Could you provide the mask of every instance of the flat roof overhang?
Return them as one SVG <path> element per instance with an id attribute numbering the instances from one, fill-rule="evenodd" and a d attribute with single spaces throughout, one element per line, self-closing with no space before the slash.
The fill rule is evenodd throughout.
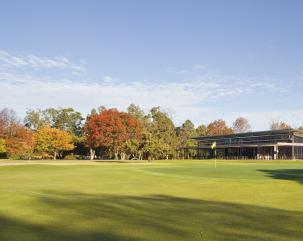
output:
<path id="1" fill-rule="evenodd" d="M 257 137 L 255 138 L 263 137 L 267 137 L 275 135 L 285 134 L 292 135 L 299 137 L 303 137 L 303 130 L 299 129 L 282 129 L 284 130 L 279 130 L 261 131 L 253 132 L 239 133 L 224 135 L 203 136 L 191 138 L 199 141 L 200 140 L 211 140 L 226 139 L 235 138 L 239 139 L 246 138 L 252 138 Z"/>
<path id="2" fill-rule="evenodd" d="M 251 147 L 251 148 L 256 147 L 263 147 L 286 146 L 291 146 L 289 147 L 296 146 L 302 146 L 303 148 L 303 143 L 292 143 L 282 142 L 279 142 L 275 143 L 257 144 L 244 144 L 226 145 L 218 145 L 217 144 L 216 149 L 225 148 L 230 148 Z M 200 145 L 202 146 L 198 146 L 186 147 L 182 149 L 211 149 L 211 146 L 209 145 Z"/>

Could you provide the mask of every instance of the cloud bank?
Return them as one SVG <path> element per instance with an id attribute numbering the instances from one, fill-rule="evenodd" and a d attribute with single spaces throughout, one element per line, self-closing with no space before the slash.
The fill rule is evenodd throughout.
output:
<path id="1" fill-rule="evenodd" d="M 264 125 L 268 126 L 269 121 L 277 115 L 269 112 L 232 112 L 226 116 L 220 115 L 220 110 L 214 109 L 214 103 L 247 96 L 256 92 L 260 93 L 279 92 L 284 91 L 274 81 L 266 79 L 258 80 L 251 78 L 244 78 L 205 73 L 205 65 L 196 65 L 190 68 L 195 74 L 191 76 L 185 76 L 183 80 L 152 82 L 148 81 L 134 82 L 124 81 L 108 76 L 100 77 L 100 80 L 74 80 L 75 72 L 84 70 L 84 67 L 75 65 L 67 58 L 43 58 L 31 55 L 21 56 L 14 56 L 0 50 L 0 62 L 2 66 L 0 70 L 0 89 L 2 90 L 0 102 L 0 108 L 6 107 L 13 108 L 23 116 L 27 108 L 31 109 L 53 107 L 72 107 L 80 111 L 85 115 L 93 108 L 100 106 L 115 107 L 124 110 L 131 102 L 140 105 L 143 109 L 147 110 L 154 106 L 161 106 L 171 114 L 178 125 L 188 118 L 199 124 L 216 117 L 222 117 L 229 122 L 240 115 L 247 117 L 255 129 L 264 129 Z M 70 73 L 69 77 L 60 79 L 38 75 L 34 75 L 26 71 L 19 72 L 19 67 L 34 68 L 51 68 L 56 73 L 56 69 L 69 69 Z M 299 113 L 303 113 L 294 109 L 293 113 Z M 300 117 L 296 117 L 297 122 L 301 121 Z"/>

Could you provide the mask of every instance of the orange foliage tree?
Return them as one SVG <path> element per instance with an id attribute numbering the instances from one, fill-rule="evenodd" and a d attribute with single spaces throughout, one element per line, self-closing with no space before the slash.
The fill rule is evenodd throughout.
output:
<path id="1" fill-rule="evenodd" d="M 0 111 L 0 138 L 4 139 L 5 145 L 5 151 L 8 157 L 13 158 L 25 158 L 30 159 L 32 155 L 34 147 L 34 141 L 33 134 L 31 130 L 21 125 L 17 117 L 16 113 L 12 110 L 6 108 Z"/>
<path id="2" fill-rule="evenodd" d="M 55 160 L 60 153 L 60 152 L 64 151 L 73 150 L 74 148 L 73 140 L 72 135 L 65 131 L 54 128 L 44 127 L 37 131 L 36 136 L 36 142 L 35 151 L 39 152 L 44 157 L 52 156 L 54 160 Z"/>
<path id="3" fill-rule="evenodd" d="M 7 136 L 5 141 L 6 143 L 6 152 L 9 157 L 16 158 L 20 158 L 31 159 L 32 155 L 33 155 L 35 143 L 35 139 L 32 131 L 24 126 L 18 125 L 19 126 L 15 126 L 10 136 Z"/>
<path id="4" fill-rule="evenodd" d="M 207 126 L 206 131 L 207 135 L 213 136 L 214 135 L 225 135 L 232 134 L 233 132 L 233 130 L 229 127 L 227 126 L 225 121 L 221 119 L 219 119 L 212 122 Z"/>
<path id="5" fill-rule="evenodd" d="M 103 147 L 107 148 L 114 154 L 116 159 L 118 159 L 119 153 L 123 160 L 125 154 L 123 149 L 127 141 L 132 140 L 138 140 L 141 138 L 142 132 L 143 127 L 141 122 L 130 114 L 124 112 L 120 112 L 115 109 L 101 109 L 100 113 L 91 115 L 85 123 L 84 128 L 85 142 L 86 146 L 90 147 L 91 153 L 91 159 L 93 159 L 95 155 L 95 149 Z"/>

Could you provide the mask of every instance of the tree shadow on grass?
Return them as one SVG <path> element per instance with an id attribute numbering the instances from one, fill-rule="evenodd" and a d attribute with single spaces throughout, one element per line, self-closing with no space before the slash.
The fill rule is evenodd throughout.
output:
<path id="1" fill-rule="evenodd" d="M 264 173 L 268 176 L 275 179 L 286 180 L 296 181 L 300 183 L 301 184 L 303 184 L 303 169 L 278 169 L 274 170 L 257 170 Z"/>
<path id="2" fill-rule="evenodd" d="M 129 241 L 176 241 L 180 240 L 189 241 L 210 240 L 229 241 L 256 240 L 261 241 L 302 240 L 303 234 L 303 212 L 286 211 L 255 206 L 208 201 L 157 195 L 147 196 L 94 195 L 79 193 L 65 193 L 44 191 L 42 195 L 32 202 L 32 216 L 18 216 L 14 218 L 6 216 L 0 216 L 0 240 L 9 241 L 39 240 L 48 241 Z"/>

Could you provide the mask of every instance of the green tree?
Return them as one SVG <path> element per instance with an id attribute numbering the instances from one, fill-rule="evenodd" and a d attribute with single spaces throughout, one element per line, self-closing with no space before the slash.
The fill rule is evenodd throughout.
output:
<path id="1" fill-rule="evenodd" d="M 197 133 L 193 123 L 189 120 L 186 120 L 182 125 L 182 126 L 177 128 L 178 144 L 178 149 L 179 151 L 183 150 L 184 152 L 184 148 L 196 146 L 197 143 L 193 138 L 197 136 Z M 196 150 L 190 149 L 186 152 L 191 156 L 192 156 L 195 154 Z"/>
<path id="2" fill-rule="evenodd" d="M 166 143 L 164 143 L 161 139 L 157 138 L 154 136 L 150 135 L 148 139 L 146 141 L 142 149 L 142 153 L 143 152 L 147 155 L 147 159 L 150 160 L 160 159 L 164 157 L 168 158 L 167 157 L 167 156 L 170 151 L 170 146 Z"/>
<path id="3" fill-rule="evenodd" d="M 148 125 L 148 130 L 151 136 L 147 142 L 148 145 L 152 145 L 150 144 L 154 142 L 153 146 L 157 146 L 161 155 L 160 157 L 158 154 L 158 158 L 164 158 L 168 159 L 170 157 L 175 157 L 178 140 L 176 135 L 175 126 L 172 120 L 166 112 L 161 111 L 160 107 L 153 107 L 150 112 L 150 117 L 151 121 Z"/>
<path id="4" fill-rule="evenodd" d="M 132 158 L 136 158 L 141 159 L 142 157 L 142 152 L 140 150 L 140 141 L 135 139 L 130 139 L 126 141 L 124 146 L 123 148 L 125 153 L 128 157 L 128 159 Z"/>
<path id="5" fill-rule="evenodd" d="M 43 118 L 43 116 L 42 111 L 40 110 L 28 110 L 24 119 L 24 125 L 32 129 L 37 130 L 44 127 L 45 126 L 49 124 L 45 122 L 47 121 Z"/>
<path id="6" fill-rule="evenodd" d="M 78 137 L 81 133 L 81 130 L 83 118 L 80 112 L 75 111 L 73 108 L 61 108 L 57 109 L 53 108 L 49 108 L 44 110 L 37 109 L 39 110 L 29 110 L 26 112 L 26 116 L 24 120 L 25 125 L 35 130 L 38 130 L 46 126 L 66 131 Z"/>
<path id="7" fill-rule="evenodd" d="M 144 112 L 140 107 L 134 104 L 130 104 L 128 108 L 127 109 L 127 113 L 131 115 L 137 119 L 143 121 L 146 119 L 145 113 Z"/>
<path id="8" fill-rule="evenodd" d="M 82 122 L 84 119 L 81 114 L 81 113 L 76 111 L 75 112 L 73 108 L 65 108 L 63 109 L 59 109 L 56 114 L 54 119 L 54 123 L 52 127 L 57 128 L 61 130 L 66 131 L 74 135 L 79 136 L 81 133 Z"/>

